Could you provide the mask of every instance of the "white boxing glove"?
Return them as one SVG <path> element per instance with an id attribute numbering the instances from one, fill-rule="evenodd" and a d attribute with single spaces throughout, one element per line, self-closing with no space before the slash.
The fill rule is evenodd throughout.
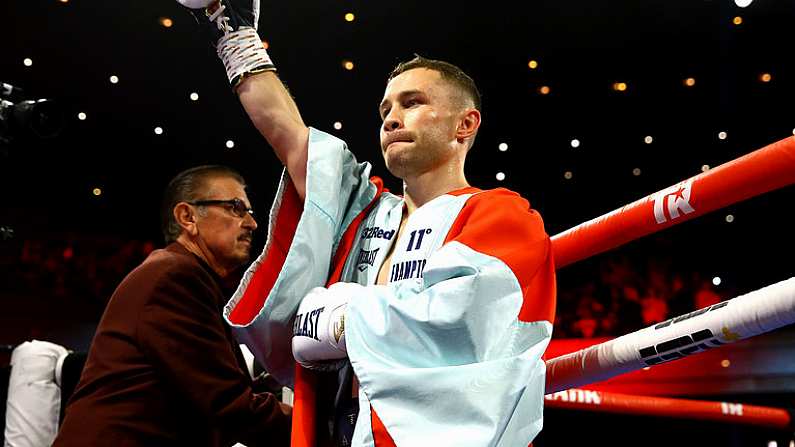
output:
<path id="1" fill-rule="evenodd" d="M 339 361 L 348 357 L 345 342 L 345 313 L 350 296 L 345 287 L 332 287 L 328 289 L 321 287 L 314 288 L 303 298 L 295 318 L 293 328 L 292 349 L 294 357 L 301 365 L 310 369 L 328 370 L 337 369 L 343 364 Z"/>

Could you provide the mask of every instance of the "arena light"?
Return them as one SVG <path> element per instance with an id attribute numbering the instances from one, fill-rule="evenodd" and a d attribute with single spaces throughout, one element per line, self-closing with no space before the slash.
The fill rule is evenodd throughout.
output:
<path id="1" fill-rule="evenodd" d="M 156 135 L 160 135 L 163 134 L 163 130 L 160 126 L 154 128 L 154 132 Z"/>
<path id="2" fill-rule="evenodd" d="M 767 83 L 771 81 L 772 79 L 772 75 L 769 73 L 762 73 L 759 77 L 760 81 L 764 83 Z"/>
<path id="3" fill-rule="evenodd" d="M 564 174 L 564 178 L 567 180 L 569 180 L 573 178 L 573 173 L 570 171 L 566 171 Z"/>
<path id="4" fill-rule="evenodd" d="M 741 25 L 743 22 L 743 20 L 741 16 L 736 16 L 735 18 L 734 16 L 733 23 L 735 25 Z"/>
<path id="5" fill-rule="evenodd" d="M 570 143 L 571 147 L 574 148 L 578 148 L 580 145 L 581 144 L 579 140 L 577 139 L 572 139 Z"/>
<path id="6" fill-rule="evenodd" d="M 703 166 L 702 164 L 701 170 L 702 172 L 706 172 L 710 170 L 711 169 L 709 165 L 708 164 L 704 164 Z"/>
<path id="7" fill-rule="evenodd" d="M 652 144 L 653 140 L 653 137 L 651 136 L 647 136 L 644 138 L 644 142 L 647 144 Z"/>
<path id="8" fill-rule="evenodd" d="M 235 144 L 233 140 L 227 140 L 225 144 L 228 149 L 230 149 L 234 148 Z"/>
<path id="9" fill-rule="evenodd" d="M 342 64 L 345 69 L 349 71 L 353 70 L 354 66 L 354 64 L 352 61 L 348 60 L 343 60 Z"/>
<path id="10" fill-rule="evenodd" d="M 735 0 L 736 7 L 737 6 L 741 8 L 745 8 L 749 6 L 753 1 L 754 0 Z"/>
<path id="11" fill-rule="evenodd" d="M 500 143 L 498 146 L 499 151 L 504 152 L 508 150 L 508 144 L 503 142 L 504 143 Z"/>
<path id="12" fill-rule="evenodd" d="M 94 189 L 93 187 L 92 194 L 95 196 L 99 196 L 103 193 L 102 192 L 101 188 L 97 187 L 95 187 Z"/>
<path id="13" fill-rule="evenodd" d="M 167 17 L 161 17 L 160 19 L 159 17 L 159 22 L 161 25 L 162 26 L 166 28 L 169 28 L 173 26 L 173 20 Z"/>
<path id="14" fill-rule="evenodd" d="M 728 214 L 725 218 L 725 220 L 727 223 L 731 223 L 734 222 L 735 219 L 733 215 L 732 214 Z"/>
<path id="15" fill-rule="evenodd" d="M 119 82 L 119 78 L 115 75 L 111 75 L 113 76 L 110 76 L 109 81 L 113 84 L 117 84 Z"/>
<path id="16" fill-rule="evenodd" d="M 355 20 L 355 16 L 354 14 L 349 12 L 350 13 L 346 13 L 344 17 L 346 22 L 352 22 Z"/>
<path id="17" fill-rule="evenodd" d="M 718 133 L 718 139 L 722 140 L 726 140 L 728 135 L 727 136 L 727 132 L 723 131 L 722 131 Z"/>
<path id="18" fill-rule="evenodd" d="M 342 128 L 342 123 L 338 121 L 333 123 L 333 128 L 337 130 L 341 130 Z"/>
<path id="19" fill-rule="evenodd" d="M 539 88 L 539 92 L 541 95 L 545 95 L 549 94 L 551 90 L 550 87 L 546 86 L 543 86 Z"/>
<path id="20" fill-rule="evenodd" d="M 189 96 L 192 101 L 196 101 L 200 98 L 199 97 L 198 93 L 194 92 L 189 95 L 191 96 Z"/>
<path id="21" fill-rule="evenodd" d="M 632 172 L 634 176 L 640 176 L 641 174 L 641 169 L 639 168 L 634 168 Z"/>
<path id="22" fill-rule="evenodd" d="M 81 112 L 77 114 L 78 118 L 78 119 L 82 121 L 87 119 L 87 117 L 86 113 L 82 112 Z"/>
<path id="23" fill-rule="evenodd" d="M 23 64 L 27 67 L 28 67 L 32 66 L 33 62 L 32 59 L 28 58 L 26 58 L 23 60 Z"/>
<path id="24" fill-rule="evenodd" d="M 530 60 L 528 63 L 528 67 L 531 69 L 536 69 L 538 66 L 538 62 L 535 60 Z"/>
<path id="25" fill-rule="evenodd" d="M 721 278 L 717 276 L 715 276 L 712 280 L 712 284 L 716 286 L 719 286 L 722 282 Z"/>
<path id="26" fill-rule="evenodd" d="M 496 179 L 499 181 L 503 181 L 505 178 L 506 177 L 504 173 L 502 172 L 498 172 L 496 175 Z"/>
<path id="27" fill-rule="evenodd" d="M 695 78 L 691 77 L 688 77 L 683 81 L 685 86 L 689 87 L 693 87 L 694 86 L 696 82 Z"/>

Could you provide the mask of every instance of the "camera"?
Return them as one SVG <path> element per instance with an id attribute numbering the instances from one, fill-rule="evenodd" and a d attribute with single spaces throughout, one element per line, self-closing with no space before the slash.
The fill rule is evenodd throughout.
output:
<path id="1" fill-rule="evenodd" d="M 58 135 L 63 125 L 63 112 L 56 102 L 50 99 L 24 100 L 17 100 L 23 96 L 22 90 L 10 84 L 0 82 L 0 145 L 11 143 L 14 139 L 27 137 L 48 138 Z"/>

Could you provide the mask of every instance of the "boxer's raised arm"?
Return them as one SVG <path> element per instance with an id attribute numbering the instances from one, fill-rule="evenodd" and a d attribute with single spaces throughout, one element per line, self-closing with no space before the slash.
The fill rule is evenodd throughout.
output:
<path id="1" fill-rule="evenodd" d="M 309 131 L 302 119 L 295 103 L 275 72 L 275 67 L 257 33 L 259 14 L 259 0 L 178 0 L 210 34 L 210 39 L 224 65 L 231 87 L 235 89 L 244 108 L 255 126 L 273 148 L 277 157 L 287 169 L 300 197 L 304 198 Z"/>
<path id="2" fill-rule="evenodd" d="M 245 78 L 237 87 L 238 96 L 245 110 L 255 126 L 273 148 L 276 155 L 286 168 L 295 186 L 299 196 L 303 199 L 305 194 L 305 188 L 309 131 L 302 119 L 295 103 L 274 71 L 270 71 Z"/>

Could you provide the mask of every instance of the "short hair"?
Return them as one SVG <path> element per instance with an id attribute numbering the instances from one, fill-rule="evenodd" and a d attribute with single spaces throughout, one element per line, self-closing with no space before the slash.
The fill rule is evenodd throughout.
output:
<path id="1" fill-rule="evenodd" d="M 208 179 L 222 177 L 229 177 L 234 179 L 245 186 L 245 182 L 241 174 L 229 167 L 220 165 L 204 165 L 187 169 L 176 175 L 169 183 L 165 190 L 161 206 L 161 230 L 167 244 L 176 241 L 182 230 L 174 218 L 173 209 L 179 202 L 189 202 L 201 199 L 201 195 L 206 193 Z"/>
<path id="2" fill-rule="evenodd" d="M 473 101 L 475 107 L 479 112 L 481 109 L 481 95 L 473 79 L 458 67 L 450 63 L 444 61 L 425 58 L 416 54 L 413 59 L 399 63 L 388 76 L 387 83 L 399 75 L 412 69 L 423 68 L 439 72 L 442 78 L 450 83 Z"/>

